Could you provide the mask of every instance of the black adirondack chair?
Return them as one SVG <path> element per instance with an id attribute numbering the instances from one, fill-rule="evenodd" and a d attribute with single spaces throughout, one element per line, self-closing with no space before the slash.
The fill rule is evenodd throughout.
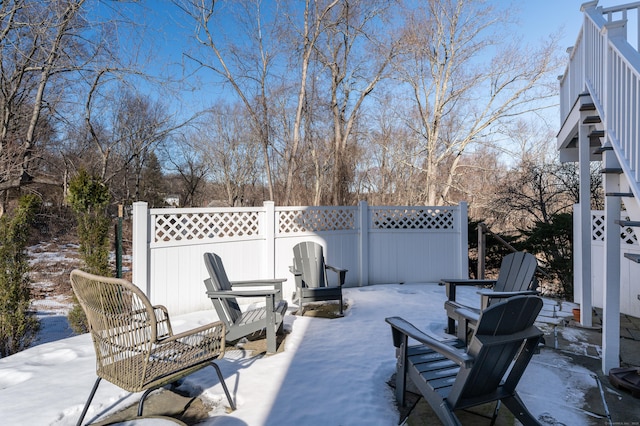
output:
<path id="1" fill-rule="evenodd" d="M 455 335 L 457 330 L 457 337 L 466 342 L 468 337 L 469 329 L 474 327 L 481 310 L 485 309 L 494 301 L 501 300 L 518 295 L 536 295 L 537 283 L 535 279 L 535 274 L 537 267 L 537 260 L 533 254 L 522 252 L 516 252 L 508 255 L 503 258 L 497 280 L 449 279 L 440 280 L 440 284 L 445 285 L 448 300 L 444 304 L 448 318 L 447 333 Z M 481 298 L 481 309 L 475 308 L 464 305 L 456 301 L 456 287 L 462 285 L 467 286 L 471 285 L 478 286 L 490 286 L 494 288 L 484 288 L 478 291 Z"/>
<path id="2" fill-rule="evenodd" d="M 461 425 L 455 411 L 497 401 L 493 421 L 497 416 L 497 410 L 502 402 L 524 426 L 540 424 L 528 410 L 516 391 L 516 387 L 531 359 L 543 333 L 533 325 L 536 318 L 543 305 L 542 299 L 536 296 L 515 296 L 501 303 L 494 304 L 482 312 L 474 334 L 466 350 L 462 341 L 454 340 L 443 342 L 423 333 L 411 324 L 399 317 L 386 318 L 386 322 L 390 324 L 397 356 L 396 387 L 396 397 L 399 405 L 404 405 L 406 385 L 409 380 L 416 386 L 444 425 Z M 408 338 L 418 341 L 418 345 L 408 346 Z"/>

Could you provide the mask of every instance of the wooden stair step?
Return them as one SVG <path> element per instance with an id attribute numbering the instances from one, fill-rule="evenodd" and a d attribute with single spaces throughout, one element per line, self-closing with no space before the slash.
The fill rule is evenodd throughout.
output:
<path id="1" fill-rule="evenodd" d="M 620 226 L 631 227 L 640 227 L 640 221 L 621 220 L 617 220 L 614 222 L 620 225 Z"/>
<path id="2" fill-rule="evenodd" d="M 603 145 L 605 146 L 601 146 L 593 151 L 594 154 L 599 154 L 604 152 L 613 150 L 613 147 L 610 145 Z"/>
<path id="3" fill-rule="evenodd" d="M 624 253 L 624 257 L 636 263 L 640 263 L 640 254 L 628 253 Z M 639 297 L 640 299 L 640 296 Z"/>
<path id="4" fill-rule="evenodd" d="M 624 171 L 620 168 L 604 168 L 600 170 L 602 174 L 620 174 Z"/>
<path id="5" fill-rule="evenodd" d="M 586 103 L 581 105 L 579 110 L 582 111 L 591 111 L 596 110 L 595 104 L 593 103 Z"/>
<path id="6" fill-rule="evenodd" d="M 631 192 L 609 192 L 605 194 L 606 196 L 625 197 L 634 197 L 634 194 Z"/>
<path id="7" fill-rule="evenodd" d="M 600 117 L 596 115 L 597 116 L 589 116 L 584 119 L 583 124 L 593 124 L 600 123 L 601 121 Z"/>
<path id="8" fill-rule="evenodd" d="M 601 138 L 605 136 L 605 134 L 604 130 L 593 130 L 593 131 L 589 133 L 589 137 L 592 138 Z"/>

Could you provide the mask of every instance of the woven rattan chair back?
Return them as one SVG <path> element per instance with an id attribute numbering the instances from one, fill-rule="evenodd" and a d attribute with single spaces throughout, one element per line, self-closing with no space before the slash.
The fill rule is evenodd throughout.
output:
<path id="1" fill-rule="evenodd" d="M 142 405 L 147 394 L 151 391 L 172 382 L 209 365 L 214 366 L 232 408 L 234 407 L 219 367 L 211 361 L 223 357 L 225 349 L 225 327 L 223 323 L 217 322 L 174 335 L 166 308 L 160 305 L 153 306 L 141 290 L 127 280 L 98 276 L 74 269 L 70 277 L 73 290 L 86 316 L 96 355 L 96 373 L 98 378 L 80 419 L 81 423 L 98 386 L 100 379 L 104 379 L 130 392 L 146 391 L 140 402 L 138 415 L 142 415 Z"/>

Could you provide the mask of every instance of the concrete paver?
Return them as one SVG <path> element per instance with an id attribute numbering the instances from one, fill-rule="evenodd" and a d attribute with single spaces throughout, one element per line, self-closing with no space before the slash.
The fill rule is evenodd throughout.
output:
<path id="1" fill-rule="evenodd" d="M 594 308 L 593 327 L 588 328 L 582 327 L 573 320 L 567 320 L 565 325 L 557 326 L 555 336 L 551 325 L 541 326 L 545 331 L 546 346 L 542 351 L 557 351 L 571 358 L 571 363 L 585 368 L 593 373 L 594 385 L 585 395 L 581 412 L 589 414 L 590 419 L 589 426 L 612 425 L 627 425 L 640 424 L 640 399 L 634 397 L 628 392 L 617 389 L 609 383 L 608 376 L 601 371 L 601 357 L 600 350 L 602 342 L 601 322 L 602 311 Z M 626 324 L 626 329 L 621 329 L 620 351 L 621 367 L 640 367 L 640 319 L 621 315 L 621 324 Z M 408 426 L 434 425 L 441 424 L 428 404 L 420 397 L 408 416 L 404 424 Z M 461 411 L 456 413 L 463 425 L 490 425 L 490 420 L 468 412 Z M 495 425 L 520 425 L 504 407 L 499 412 Z M 581 340 L 578 345 L 573 339 L 564 339 L 561 327 L 580 329 Z M 479 408 L 482 415 L 491 414 L 493 403 Z M 548 419 L 539 419 L 543 425 L 558 425 L 553 418 Z"/>

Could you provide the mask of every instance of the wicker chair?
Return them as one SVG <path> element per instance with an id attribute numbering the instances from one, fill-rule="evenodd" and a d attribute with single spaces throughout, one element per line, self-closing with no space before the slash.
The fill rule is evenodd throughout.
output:
<path id="1" fill-rule="evenodd" d="M 96 373 L 98 377 L 95 383 L 77 424 L 81 425 L 100 382 L 104 379 L 130 392 L 144 392 L 138 406 L 138 416 L 142 416 L 144 400 L 150 392 L 180 379 L 209 365 L 214 366 L 231 408 L 235 407 L 221 372 L 214 360 L 223 357 L 225 349 L 225 326 L 220 321 L 177 334 L 173 333 L 167 310 L 164 306 L 152 306 L 142 290 L 125 280 L 94 275 L 75 269 L 70 276 L 71 284 L 75 294 L 86 315 L 96 354 Z"/>

